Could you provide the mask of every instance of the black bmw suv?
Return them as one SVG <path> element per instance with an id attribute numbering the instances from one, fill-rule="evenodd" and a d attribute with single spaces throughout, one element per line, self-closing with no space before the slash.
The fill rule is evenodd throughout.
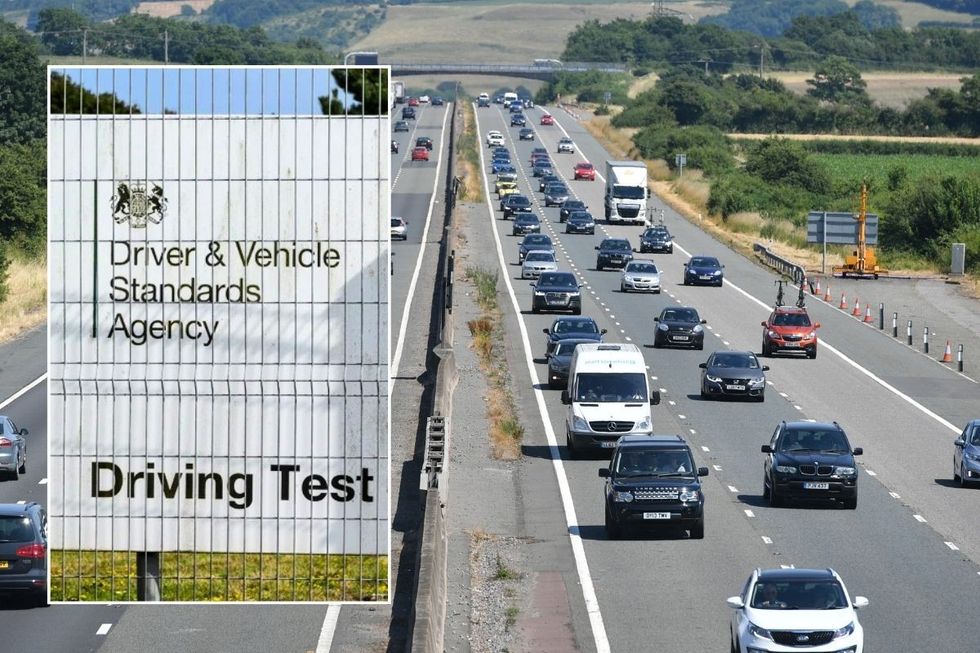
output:
<path id="1" fill-rule="evenodd" d="M 690 445 L 678 435 L 628 435 L 619 439 L 611 458 L 610 467 L 599 469 L 598 474 L 605 479 L 605 527 L 609 539 L 618 539 L 626 526 L 676 526 L 689 531 L 691 539 L 704 539 L 704 498 L 699 477 L 708 476 L 708 467 L 695 467 Z"/>
<path id="2" fill-rule="evenodd" d="M 672 237 L 665 226 L 656 226 L 647 228 L 641 235 L 640 240 L 640 253 L 657 252 L 673 253 L 673 248 Z"/>
<path id="3" fill-rule="evenodd" d="M 0 592 L 8 592 L 30 597 L 31 601 L 37 606 L 47 606 L 47 550 L 46 513 L 36 501 L 23 504 L 0 504 Z"/>
<path id="4" fill-rule="evenodd" d="M 839 501 L 849 510 L 857 507 L 857 469 L 854 457 L 863 453 L 862 447 L 852 448 L 843 430 L 837 422 L 825 423 L 800 421 L 792 422 L 783 421 L 776 427 L 769 444 L 761 446 L 762 452 L 768 454 L 764 463 L 763 495 L 773 507 L 781 506 L 786 498 L 831 499 Z"/>
<path id="5" fill-rule="evenodd" d="M 596 270 L 601 271 L 607 267 L 624 268 L 633 258 L 632 247 L 629 240 L 624 238 L 605 238 L 595 249 L 598 251 L 596 263 Z"/>

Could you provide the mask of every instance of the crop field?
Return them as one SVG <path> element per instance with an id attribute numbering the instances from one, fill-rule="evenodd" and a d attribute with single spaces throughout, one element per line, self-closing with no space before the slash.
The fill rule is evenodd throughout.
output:
<path id="1" fill-rule="evenodd" d="M 872 188 L 886 188 L 888 173 L 895 168 L 906 168 L 910 179 L 915 179 L 928 176 L 980 176 L 980 157 L 966 157 L 911 154 L 882 155 L 864 154 L 813 154 L 814 159 L 824 164 L 830 172 L 836 184 L 850 185 L 858 188 L 863 179 L 869 179 Z"/>

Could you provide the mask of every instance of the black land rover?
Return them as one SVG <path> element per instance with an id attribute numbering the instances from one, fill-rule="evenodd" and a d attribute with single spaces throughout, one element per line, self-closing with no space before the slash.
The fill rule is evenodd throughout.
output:
<path id="1" fill-rule="evenodd" d="M 708 475 L 708 467 L 695 467 L 692 453 L 687 442 L 677 435 L 628 435 L 620 438 L 613 452 L 609 468 L 599 468 L 599 476 L 605 478 L 605 527 L 609 539 L 618 539 L 626 526 L 673 526 L 688 530 L 692 539 L 704 539 L 704 500 L 699 477 Z"/>

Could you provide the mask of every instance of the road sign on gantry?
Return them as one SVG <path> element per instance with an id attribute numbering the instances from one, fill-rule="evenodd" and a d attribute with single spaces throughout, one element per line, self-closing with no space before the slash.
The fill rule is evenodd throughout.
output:
<path id="1" fill-rule="evenodd" d="M 388 554 L 388 248 L 389 182 L 387 68 L 95 68 L 49 69 L 52 96 L 48 123 L 50 532 L 52 549 L 154 552 L 184 551 L 298 554 Z"/>

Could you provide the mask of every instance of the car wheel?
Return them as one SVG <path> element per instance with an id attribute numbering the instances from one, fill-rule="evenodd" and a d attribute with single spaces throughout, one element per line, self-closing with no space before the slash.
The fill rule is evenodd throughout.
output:
<path id="1" fill-rule="evenodd" d="M 761 357 L 771 357 L 771 352 L 769 348 L 768 343 L 763 339 L 761 350 Z"/>
<path id="2" fill-rule="evenodd" d="M 578 451 L 574 444 L 569 432 L 566 429 L 566 448 L 568 453 L 568 457 L 573 460 L 577 460 L 580 456 Z"/>
<path id="3" fill-rule="evenodd" d="M 686 286 L 690 285 L 689 281 L 685 278 L 683 281 L 683 285 Z"/>
<path id="4" fill-rule="evenodd" d="M 954 467 L 953 472 L 953 481 L 958 484 L 961 484 L 962 475 L 958 470 L 955 459 L 954 457 L 953 464 Z"/>
<path id="5" fill-rule="evenodd" d="M 625 284 L 621 284 L 620 288 L 620 292 L 622 293 L 626 293 L 627 291 Z"/>
<path id="6" fill-rule="evenodd" d="M 595 234 L 595 232 L 594 228 L 589 231 L 590 236 Z"/>
<path id="7" fill-rule="evenodd" d="M 673 253 L 673 251 L 672 247 L 667 250 L 668 255 Z"/>
<path id="8" fill-rule="evenodd" d="M 961 463 L 958 482 L 960 487 L 964 488 L 968 487 L 970 483 L 967 479 L 966 473 L 962 463 Z"/>
<path id="9" fill-rule="evenodd" d="M 763 392 L 757 397 L 757 401 L 760 402 L 764 402 L 765 400 L 765 393 Z"/>
<path id="10" fill-rule="evenodd" d="M 734 638 L 730 638 L 730 653 L 740 653 L 739 649 L 736 644 Z"/>
<path id="11" fill-rule="evenodd" d="M 694 526 L 690 530 L 690 535 L 691 539 L 704 539 L 704 519 L 702 518 L 696 522 Z"/>
<path id="12" fill-rule="evenodd" d="M 856 509 L 857 505 L 857 496 L 844 499 L 844 507 L 847 509 L 852 510 Z"/>
<path id="13" fill-rule="evenodd" d="M 20 475 L 19 468 L 15 466 L 9 473 L 9 479 L 15 481 L 19 479 Z"/>
<path id="14" fill-rule="evenodd" d="M 39 591 L 35 592 L 33 597 L 35 606 L 41 608 L 45 608 L 49 607 L 46 591 Z"/>
<path id="15" fill-rule="evenodd" d="M 23 462 L 19 467 L 18 470 L 19 474 L 26 474 L 26 455 Z"/>
<path id="16" fill-rule="evenodd" d="M 581 315 L 581 306 L 574 308 L 573 311 L 572 311 L 574 315 Z"/>
<path id="17" fill-rule="evenodd" d="M 698 350 L 703 350 L 704 344 L 703 345 L 703 340 L 701 340 L 695 345 L 695 349 Z"/>
<path id="18" fill-rule="evenodd" d="M 607 538 L 611 540 L 616 540 L 621 538 L 622 534 L 622 527 L 611 517 L 607 505 L 605 512 L 605 526 Z"/>
<path id="19" fill-rule="evenodd" d="M 601 263 L 597 261 L 596 266 L 596 270 L 599 271 L 603 271 L 603 266 Z"/>
<path id="20" fill-rule="evenodd" d="M 722 287 L 723 285 L 723 281 L 719 281 L 716 285 L 716 287 Z"/>
<path id="21" fill-rule="evenodd" d="M 709 394 L 706 391 L 703 385 L 702 384 L 700 391 L 700 395 L 702 399 L 706 399 L 709 398 Z"/>
<path id="22" fill-rule="evenodd" d="M 807 353 L 807 357 L 810 359 L 815 359 L 817 356 L 817 351 L 815 346 L 812 350 L 808 350 Z"/>
<path id="23" fill-rule="evenodd" d="M 773 484 L 769 490 L 768 499 L 770 507 L 781 507 L 784 502 L 782 498 L 777 493 Z"/>
<path id="24" fill-rule="evenodd" d="M 532 303 L 531 312 L 532 314 L 537 313 L 539 309 L 537 304 L 536 303 Z"/>
<path id="25" fill-rule="evenodd" d="M 763 489 L 762 493 L 763 499 L 767 501 L 769 500 L 770 490 L 764 478 L 763 483 Z"/>

